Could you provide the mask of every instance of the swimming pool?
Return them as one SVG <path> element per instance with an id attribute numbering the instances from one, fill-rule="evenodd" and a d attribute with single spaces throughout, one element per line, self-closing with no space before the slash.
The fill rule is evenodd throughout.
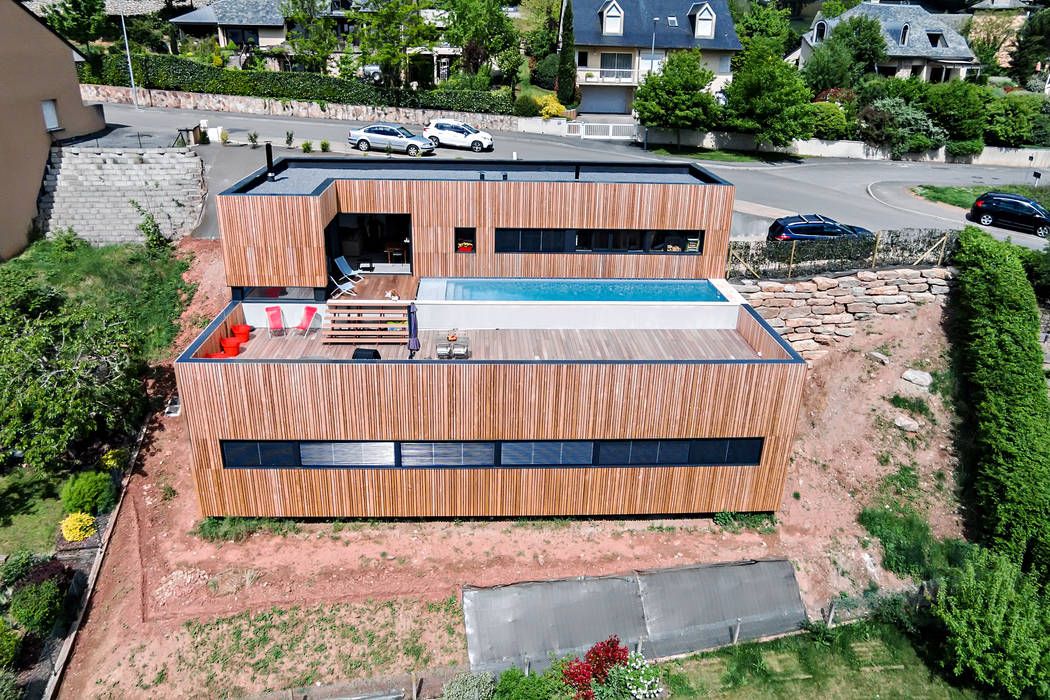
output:
<path id="1" fill-rule="evenodd" d="M 419 300 L 525 301 L 550 302 L 722 302 L 727 300 L 709 280 L 567 279 L 473 278 L 426 278 L 420 281 L 417 296 Z"/>

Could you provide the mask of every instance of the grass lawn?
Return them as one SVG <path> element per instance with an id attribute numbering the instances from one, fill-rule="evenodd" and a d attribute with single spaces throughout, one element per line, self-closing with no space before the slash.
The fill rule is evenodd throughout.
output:
<path id="1" fill-rule="evenodd" d="M 784 638 L 761 644 L 746 644 L 660 664 L 664 683 L 673 698 L 714 696 L 739 699 L 796 698 L 978 698 L 977 692 L 953 686 L 922 661 L 907 638 L 892 626 L 864 622 L 832 629 L 824 634 L 807 634 Z"/>
<path id="2" fill-rule="evenodd" d="M 544 97 L 554 94 L 554 91 L 545 89 L 531 84 L 521 84 L 518 88 L 518 92 L 519 96 L 523 95 L 527 95 L 537 100 L 538 101 Z"/>
<path id="3" fill-rule="evenodd" d="M 980 195 L 991 190 L 987 185 L 971 186 L 940 186 L 920 185 L 911 190 L 917 195 L 931 201 L 940 202 L 959 207 L 969 209 Z M 1026 185 L 996 185 L 994 191 L 1016 194 L 1031 198 L 1046 207 L 1050 207 L 1050 187 L 1038 187 Z"/>
<path id="4" fill-rule="evenodd" d="M 40 553 L 49 552 L 54 549 L 59 521 L 62 517 L 62 506 L 58 496 L 62 478 L 41 474 L 32 474 L 19 469 L 0 478 L 0 553 L 9 554 L 20 548 L 27 548 Z"/>
<path id="5" fill-rule="evenodd" d="M 680 150 L 671 147 L 650 149 L 653 154 L 671 157 L 684 157 L 705 160 L 731 162 L 760 162 L 798 160 L 801 156 L 775 153 L 735 151 L 689 147 L 684 147 Z"/>

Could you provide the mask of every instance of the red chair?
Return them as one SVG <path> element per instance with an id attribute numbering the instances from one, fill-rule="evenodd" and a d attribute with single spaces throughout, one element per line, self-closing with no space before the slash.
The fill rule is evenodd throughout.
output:
<path id="1" fill-rule="evenodd" d="M 282 312 L 280 307 L 275 306 L 265 308 L 267 319 L 267 327 L 268 339 L 277 336 L 286 336 L 287 334 Z"/>
<path id="2" fill-rule="evenodd" d="M 317 331 L 320 327 L 321 315 L 316 307 L 312 306 L 305 306 L 303 317 L 300 323 L 293 329 L 300 331 L 304 337 L 308 334 L 315 320 L 317 320 Z"/>

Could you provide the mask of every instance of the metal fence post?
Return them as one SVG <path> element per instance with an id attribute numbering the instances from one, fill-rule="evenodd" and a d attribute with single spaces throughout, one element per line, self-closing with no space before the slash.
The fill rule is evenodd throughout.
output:
<path id="1" fill-rule="evenodd" d="M 738 617 L 733 631 L 732 644 L 735 645 L 737 644 L 741 627 L 741 618 Z"/>

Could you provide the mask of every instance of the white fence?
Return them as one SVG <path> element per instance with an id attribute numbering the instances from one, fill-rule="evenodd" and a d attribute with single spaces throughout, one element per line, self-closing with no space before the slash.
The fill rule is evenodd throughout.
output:
<path id="1" fill-rule="evenodd" d="M 614 124 L 571 121 L 566 124 L 566 136 L 577 137 L 588 139 L 611 140 L 621 140 L 634 141 L 639 139 L 639 127 L 635 124 Z"/>

